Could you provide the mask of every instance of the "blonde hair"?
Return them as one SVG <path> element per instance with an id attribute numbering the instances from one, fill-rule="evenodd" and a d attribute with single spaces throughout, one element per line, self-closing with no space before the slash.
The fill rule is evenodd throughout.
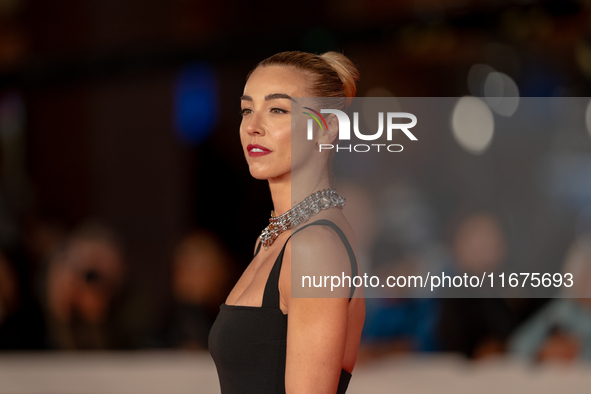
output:
<path id="1" fill-rule="evenodd" d="M 280 66 L 290 66 L 310 73 L 313 77 L 310 90 L 313 97 L 327 97 L 336 98 L 338 97 L 347 98 L 345 105 L 347 107 L 356 93 L 356 82 L 359 78 L 359 72 L 351 60 L 341 53 L 331 51 L 318 55 L 310 53 L 298 51 L 288 51 L 276 54 L 260 62 L 255 68 L 275 65 Z M 247 75 L 247 81 L 250 76 L 253 70 Z"/>

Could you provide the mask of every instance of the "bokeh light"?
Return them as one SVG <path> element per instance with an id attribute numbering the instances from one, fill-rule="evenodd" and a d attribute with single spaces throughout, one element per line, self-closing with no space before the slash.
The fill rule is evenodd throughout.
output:
<path id="1" fill-rule="evenodd" d="M 175 92 L 175 109 L 174 116 L 175 128 L 182 142 L 191 145 L 198 144 L 207 138 L 213 130 L 217 119 L 217 78 L 212 68 L 206 64 L 196 63 L 186 67 L 181 71 L 177 80 Z"/>
<path id="2" fill-rule="evenodd" d="M 591 138 L 591 100 L 590 100 L 586 108 L 585 115 L 585 120 L 586 128 Z"/>
<path id="3" fill-rule="evenodd" d="M 501 115 L 508 117 L 514 114 L 519 104 L 519 91 L 515 82 L 506 74 L 494 71 L 488 74 L 484 83 L 484 94 L 485 100 L 491 108 L 492 110 Z"/>
<path id="4" fill-rule="evenodd" d="M 492 141 L 494 130 L 494 120 L 492 112 L 488 106 L 482 99 L 476 97 L 466 96 L 459 99 L 453 110 L 452 117 L 452 133 L 457 143 L 466 151 L 478 155 L 484 153 L 487 149 Z"/>

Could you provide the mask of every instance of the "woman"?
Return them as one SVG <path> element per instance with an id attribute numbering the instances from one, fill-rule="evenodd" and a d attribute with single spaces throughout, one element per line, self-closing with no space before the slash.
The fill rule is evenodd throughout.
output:
<path id="1" fill-rule="evenodd" d="M 241 102 L 242 121 L 239 134 L 252 177 L 269 181 L 276 216 L 257 240 L 254 258 L 222 305 L 209 337 L 209 347 L 217 367 L 222 393 L 345 393 L 355 363 L 365 315 L 365 305 L 360 288 L 345 286 L 331 292 L 340 298 L 318 297 L 299 298 L 292 295 L 292 274 L 296 285 L 299 279 L 295 275 L 296 268 L 309 275 L 332 273 L 358 275 L 358 265 L 353 249 L 354 233 L 341 212 L 344 201 L 330 187 L 329 180 L 331 155 L 327 149 L 319 150 L 320 144 L 332 144 L 338 135 L 338 122 L 334 115 L 325 116 L 324 128 L 315 124 L 312 139 L 307 141 L 305 128 L 294 127 L 292 134 L 292 124 L 306 124 L 307 115 L 313 110 L 320 112 L 320 108 L 301 105 L 305 97 L 336 98 L 342 110 L 355 93 L 358 72 L 349 59 L 339 53 L 329 52 L 320 56 L 301 52 L 283 52 L 262 61 L 248 76 Z"/>

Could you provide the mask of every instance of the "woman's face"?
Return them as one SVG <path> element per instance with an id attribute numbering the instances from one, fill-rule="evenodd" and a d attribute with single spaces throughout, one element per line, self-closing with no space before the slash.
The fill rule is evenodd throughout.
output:
<path id="1" fill-rule="evenodd" d="M 293 115 L 299 115 L 298 105 L 291 98 L 309 96 L 307 74 L 292 67 L 280 66 L 266 66 L 255 69 L 246 83 L 241 101 L 241 108 L 242 120 L 240 128 L 240 135 L 244 153 L 252 176 L 258 179 L 271 179 L 280 177 L 290 173 L 293 165 L 298 165 L 292 161 L 292 109 L 296 112 Z M 304 163 L 313 150 L 304 148 L 297 150 L 295 161 Z"/>

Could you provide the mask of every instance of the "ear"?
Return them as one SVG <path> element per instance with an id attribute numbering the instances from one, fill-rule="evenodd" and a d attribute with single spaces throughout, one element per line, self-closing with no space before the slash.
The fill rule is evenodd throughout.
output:
<path id="1" fill-rule="evenodd" d="M 323 127 L 320 136 L 318 140 L 318 144 L 332 144 L 336 139 L 338 135 L 339 129 L 339 125 L 337 117 L 333 114 L 331 114 L 325 118 L 328 128 L 326 131 Z"/>

